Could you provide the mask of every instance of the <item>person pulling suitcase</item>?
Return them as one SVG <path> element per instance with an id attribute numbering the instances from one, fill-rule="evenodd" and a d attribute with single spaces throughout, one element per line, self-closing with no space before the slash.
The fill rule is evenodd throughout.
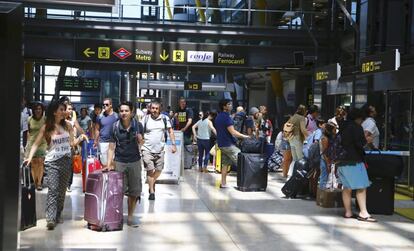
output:
<path id="1" fill-rule="evenodd" d="M 120 118 L 121 119 L 114 123 L 110 136 L 108 154 L 108 165 L 107 169 L 111 170 L 115 170 L 124 174 L 124 194 L 128 196 L 128 216 L 127 225 L 134 227 L 138 226 L 133 220 L 133 214 L 136 207 L 136 203 L 140 201 L 140 196 L 142 191 L 141 168 L 141 158 L 139 145 L 143 143 L 143 128 L 142 124 L 133 118 L 133 103 L 126 101 L 121 103 L 119 107 Z"/>

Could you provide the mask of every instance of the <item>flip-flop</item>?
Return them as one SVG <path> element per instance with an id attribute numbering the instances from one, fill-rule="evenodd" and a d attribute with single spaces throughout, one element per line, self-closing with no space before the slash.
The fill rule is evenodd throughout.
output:
<path id="1" fill-rule="evenodd" d="M 371 222 L 377 222 L 377 221 L 376 219 L 371 217 L 372 216 L 368 217 L 364 217 L 358 216 L 357 219 L 358 221 Z"/>

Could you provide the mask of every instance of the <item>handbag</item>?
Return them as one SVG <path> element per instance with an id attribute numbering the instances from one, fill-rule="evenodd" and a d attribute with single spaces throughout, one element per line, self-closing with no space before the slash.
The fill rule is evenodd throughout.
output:
<path id="1" fill-rule="evenodd" d="M 341 190 L 342 186 L 340 183 L 339 178 L 338 180 L 336 170 L 336 166 L 335 164 L 331 164 L 331 169 L 329 174 L 328 175 L 328 179 L 325 188 L 332 191 L 339 190 Z"/>
<path id="2" fill-rule="evenodd" d="M 216 149 L 218 149 L 217 143 L 216 145 L 215 145 L 211 148 L 209 152 L 211 156 L 215 156 L 216 154 Z"/>

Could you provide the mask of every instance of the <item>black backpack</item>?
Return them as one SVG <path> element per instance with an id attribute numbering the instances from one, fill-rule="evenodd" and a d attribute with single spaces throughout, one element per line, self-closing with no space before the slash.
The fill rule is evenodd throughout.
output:
<path id="1" fill-rule="evenodd" d="M 247 118 L 247 116 L 246 115 L 236 114 L 235 115 L 233 119 L 234 125 L 234 129 L 239 132 L 242 133 L 244 132 L 245 122 Z"/>
<path id="2" fill-rule="evenodd" d="M 320 164 L 321 155 L 320 152 L 320 146 L 319 141 L 315 141 L 317 142 L 312 143 L 310 147 L 308 149 L 308 162 L 311 169 L 315 169 L 319 168 Z"/>

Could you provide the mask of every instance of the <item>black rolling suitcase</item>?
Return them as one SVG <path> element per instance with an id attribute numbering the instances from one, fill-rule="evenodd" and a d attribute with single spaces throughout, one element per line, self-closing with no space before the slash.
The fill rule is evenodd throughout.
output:
<path id="1" fill-rule="evenodd" d="M 21 199 L 21 221 L 20 230 L 25 230 L 32 227 L 36 226 L 37 219 L 36 216 L 36 202 L 35 185 L 31 181 L 30 166 L 23 166 L 21 169 L 22 176 Z"/>
<path id="2" fill-rule="evenodd" d="M 375 178 L 370 178 L 371 182 L 372 182 L 371 186 L 367 188 L 367 199 L 366 203 L 367 205 L 367 209 L 369 213 L 377 214 L 392 215 L 394 212 L 394 178 L 383 178 L 377 177 Z"/>
<path id="3" fill-rule="evenodd" d="M 266 158 L 264 154 L 248 153 L 239 153 L 238 158 L 237 185 L 237 189 L 241 191 L 265 191 L 267 187 L 268 174 L 268 170 L 266 164 Z"/>
<path id="4" fill-rule="evenodd" d="M 295 198 L 298 194 L 298 193 L 302 192 L 304 188 L 308 185 L 308 179 L 307 174 L 308 176 L 309 166 L 307 160 L 303 159 L 300 160 L 295 162 L 293 173 L 291 177 L 285 184 L 281 189 L 284 195 L 288 198 Z"/>

